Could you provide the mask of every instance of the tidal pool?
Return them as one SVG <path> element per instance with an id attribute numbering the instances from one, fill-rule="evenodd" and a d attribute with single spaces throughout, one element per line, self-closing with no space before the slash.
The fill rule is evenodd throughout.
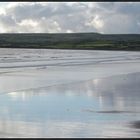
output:
<path id="1" fill-rule="evenodd" d="M 139 125 L 140 119 L 140 72 L 128 74 L 122 74 L 114 76 L 110 76 L 105 78 L 98 78 L 91 80 L 76 82 L 44 87 L 40 88 L 36 87 L 36 88 L 0 94 L 0 137 L 72 137 L 116 137 L 131 137 L 140 137 L 140 129 Z"/>

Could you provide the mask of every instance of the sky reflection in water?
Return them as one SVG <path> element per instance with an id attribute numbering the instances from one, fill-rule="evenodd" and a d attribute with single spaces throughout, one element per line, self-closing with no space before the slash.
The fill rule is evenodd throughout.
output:
<path id="1" fill-rule="evenodd" d="M 16 92 L 12 92 L 7 94 L 1 94 L 0 103 L 0 136 L 3 137 L 140 137 L 139 133 L 139 129 L 131 128 L 130 122 L 138 121 L 140 117 L 140 73 L 134 73 L 132 74 L 113 76 L 108 78 L 98 79 L 82 82 L 70 84 L 59 85 L 36 89 Z"/>

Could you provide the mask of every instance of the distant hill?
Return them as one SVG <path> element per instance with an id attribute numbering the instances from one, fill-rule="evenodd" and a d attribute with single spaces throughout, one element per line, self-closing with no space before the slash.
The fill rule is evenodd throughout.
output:
<path id="1" fill-rule="evenodd" d="M 0 48 L 37 48 L 56 49 L 84 49 L 103 50 L 140 50 L 140 34 L 109 34 L 89 33 L 60 33 L 54 34 L 42 33 L 30 34 L 32 33 L 28 34 L 0 34 Z"/>

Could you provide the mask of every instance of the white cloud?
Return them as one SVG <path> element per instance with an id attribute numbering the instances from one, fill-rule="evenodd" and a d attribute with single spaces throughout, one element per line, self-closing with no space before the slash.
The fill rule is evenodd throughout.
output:
<path id="1" fill-rule="evenodd" d="M 133 3 L 133 2 L 105 2 L 54 2 L 56 3 L 50 2 L 7 2 L 5 3 L 0 3 L 0 32 L 47 32 L 51 33 L 60 32 L 93 32 L 116 33 L 140 33 L 139 21 L 140 19 L 140 3 L 138 2 Z"/>
<path id="2" fill-rule="evenodd" d="M 0 8 L 0 15 L 5 15 L 6 13 L 4 8 Z"/>
<path id="3" fill-rule="evenodd" d="M 89 22 L 85 24 L 88 26 L 92 26 L 96 28 L 96 29 L 100 31 L 100 29 L 102 29 L 104 25 L 104 21 L 97 15 Z"/>
<path id="4" fill-rule="evenodd" d="M 34 21 L 31 19 L 26 19 L 24 20 L 23 20 L 19 23 L 17 24 L 20 26 L 27 26 L 36 27 L 38 24 L 38 22 Z"/>
<path id="5" fill-rule="evenodd" d="M 73 33 L 73 31 L 68 29 L 66 32 L 67 33 Z"/>

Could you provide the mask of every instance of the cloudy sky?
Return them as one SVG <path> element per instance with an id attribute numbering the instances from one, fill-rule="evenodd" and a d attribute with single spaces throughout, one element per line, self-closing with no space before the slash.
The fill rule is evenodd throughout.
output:
<path id="1" fill-rule="evenodd" d="M 118 33 L 140 33 L 140 2 L 0 2 L 0 33 L 60 33 L 83 32 L 97 32 L 109 34 Z"/>

